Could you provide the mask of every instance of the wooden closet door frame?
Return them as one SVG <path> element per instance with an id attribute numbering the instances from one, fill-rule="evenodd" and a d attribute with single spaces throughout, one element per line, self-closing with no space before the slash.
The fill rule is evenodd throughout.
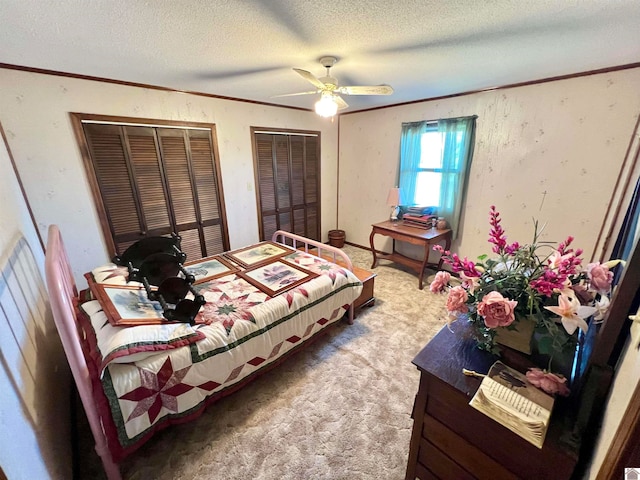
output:
<path id="1" fill-rule="evenodd" d="M 316 153 L 318 165 L 317 176 L 318 174 L 317 187 L 317 223 L 319 237 L 321 230 L 321 132 L 319 131 L 278 128 L 260 127 L 252 126 L 250 129 L 251 141 L 253 153 L 254 177 L 256 197 L 256 205 L 258 220 L 258 225 L 260 238 L 264 238 L 263 220 L 262 216 L 260 184 L 256 138 L 256 133 L 262 133 L 276 135 L 280 134 L 288 136 L 312 136 L 317 138 L 317 142 Z M 291 185 L 292 175 L 291 154 L 290 142 L 288 141 L 289 146 L 288 173 L 290 185 L 289 191 L 290 201 L 291 221 L 293 226 L 293 210 Z M 307 167 L 306 162 L 303 167 L 305 174 L 303 181 L 306 193 L 306 175 Z M 307 224 L 306 205 L 307 205 L 305 196 L 305 232 L 308 231 Z M 279 226 L 279 212 L 277 211 L 276 217 Z M 276 170 L 274 162 L 274 182 Z M 278 209 L 276 194 L 276 210 Z"/>
<path id="2" fill-rule="evenodd" d="M 84 120 L 99 123 L 111 123 L 115 125 L 126 126 L 159 127 L 194 128 L 208 130 L 211 136 L 213 159 L 216 176 L 216 184 L 219 194 L 220 218 L 225 227 L 222 231 L 224 245 L 229 245 L 228 225 L 226 215 L 226 208 L 222 183 L 217 137 L 215 124 L 132 117 L 91 114 L 76 112 L 69 112 L 72 126 L 81 154 L 91 192 L 95 203 L 97 215 L 99 219 L 105 243 L 110 254 L 115 255 L 116 247 L 100 189 L 98 180 L 82 125 Z M 171 212 L 170 219 L 174 221 Z M 166 181 L 163 186 L 165 189 Z"/>

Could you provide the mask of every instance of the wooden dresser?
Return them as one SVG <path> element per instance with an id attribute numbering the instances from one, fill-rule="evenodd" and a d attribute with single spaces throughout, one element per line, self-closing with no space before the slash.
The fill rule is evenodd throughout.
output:
<path id="1" fill-rule="evenodd" d="M 466 368 L 484 374 L 497 358 L 476 348 L 468 322 L 459 321 L 452 324 L 453 333 L 445 327 L 422 350 L 413 361 L 420 371 L 420 383 L 413 410 L 414 425 L 412 433 L 406 479 L 518 479 L 546 479 L 563 480 L 571 477 L 578 459 L 578 447 L 567 441 L 569 429 L 559 409 L 555 409 L 543 448 L 539 449 L 488 417 L 469 406 L 469 402 L 480 384 L 480 379 L 463 375 L 462 369 Z"/>

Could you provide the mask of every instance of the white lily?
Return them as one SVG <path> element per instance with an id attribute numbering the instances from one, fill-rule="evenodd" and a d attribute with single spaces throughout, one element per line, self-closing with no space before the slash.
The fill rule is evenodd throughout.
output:
<path id="1" fill-rule="evenodd" d="M 569 335 L 573 334 L 579 327 L 585 334 L 588 330 L 588 326 L 584 319 L 590 316 L 596 311 L 595 307 L 582 306 L 576 298 L 561 294 L 558 298 L 559 306 L 545 306 L 544 308 L 560 316 L 561 323 Z"/>

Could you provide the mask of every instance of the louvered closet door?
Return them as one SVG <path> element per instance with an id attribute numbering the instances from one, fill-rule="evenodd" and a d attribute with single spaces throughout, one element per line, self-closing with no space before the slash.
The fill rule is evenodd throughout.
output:
<path id="1" fill-rule="evenodd" d="M 264 240 L 269 239 L 276 230 L 281 229 L 319 240 L 319 196 L 319 183 L 318 141 L 317 137 L 296 135 L 254 133 L 254 147 L 258 202 L 260 217 L 260 238 Z"/>
<path id="2" fill-rule="evenodd" d="M 122 253 L 128 246 L 147 235 L 158 235 L 171 233 L 171 226 L 166 199 L 163 191 L 154 133 L 152 128 L 140 128 L 131 131 L 129 137 L 123 126 L 86 124 L 84 128 L 101 194 L 101 198 L 117 252 Z M 129 159 L 137 158 L 140 165 L 136 166 Z"/>
<path id="3" fill-rule="evenodd" d="M 290 164 L 289 153 L 289 138 L 285 136 L 279 136 L 274 136 L 275 152 L 275 168 L 276 200 L 278 228 L 287 231 L 292 231 L 291 226 L 291 216 L 292 218 L 290 195 L 289 162 Z"/>
<path id="4" fill-rule="evenodd" d="M 219 190 L 219 180 L 214 158 L 212 140 L 210 132 L 201 130 L 187 130 L 188 142 L 191 154 L 191 163 L 195 178 L 195 195 L 200 211 L 200 220 L 203 250 L 203 256 L 209 256 L 221 253 L 229 249 L 229 244 L 224 217 L 223 193 Z"/>
<path id="5" fill-rule="evenodd" d="M 208 132 L 191 130 L 182 130 L 167 128 L 157 128 L 161 151 L 161 156 L 164 167 L 170 202 L 175 219 L 175 230 L 182 238 L 181 245 L 189 260 L 220 253 L 225 250 L 223 240 L 220 210 L 217 200 L 217 189 L 210 140 Z"/>
<path id="6" fill-rule="evenodd" d="M 94 124 L 84 124 L 83 126 L 100 192 L 116 253 L 121 254 L 132 243 L 144 237 L 177 233 L 182 237 L 182 247 L 189 261 L 220 253 L 228 249 L 228 239 L 213 147 L 210 131 L 204 130 Z"/>
<path id="7" fill-rule="evenodd" d="M 319 145 L 319 137 L 304 137 L 304 174 L 305 196 L 305 213 L 307 229 L 307 236 L 320 241 L 320 168 Z"/>
<path id="8" fill-rule="evenodd" d="M 291 155 L 291 190 L 292 204 L 293 228 L 292 232 L 300 235 L 307 236 L 306 206 L 305 203 L 305 150 L 305 137 L 290 137 Z"/>
<path id="9" fill-rule="evenodd" d="M 255 134 L 256 163 L 257 189 L 259 203 L 260 219 L 260 240 L 270 239 L 272 235 L 278 228 L 276 204 L 276 189 L 273 148 L 273 136 L 265 134 Z"/>

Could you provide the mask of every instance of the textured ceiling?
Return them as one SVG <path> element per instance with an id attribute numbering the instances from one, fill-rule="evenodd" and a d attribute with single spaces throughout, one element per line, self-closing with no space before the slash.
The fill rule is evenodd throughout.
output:
<path id="1" fill-rule="evenodd" d="M 57 0 L 51 3 L 38 0 L 0 0 L 0 59 L 2 63 L 66 72 L 312 109 L 318 95 L 272 98 L 276 95 L 315 89 L 290 68 L 306 69 L 319 77 L 327 73 L 317 60 L 326 54 L 340 58 L 331 72 L 341 85 L 364 85 L 389 84 L 396 90 L 392 96 L 345 96 L 351 111 L 640 62 L 640 0 L 400 0 L 383 2 L 368 0 L 101 0 Z"/>

